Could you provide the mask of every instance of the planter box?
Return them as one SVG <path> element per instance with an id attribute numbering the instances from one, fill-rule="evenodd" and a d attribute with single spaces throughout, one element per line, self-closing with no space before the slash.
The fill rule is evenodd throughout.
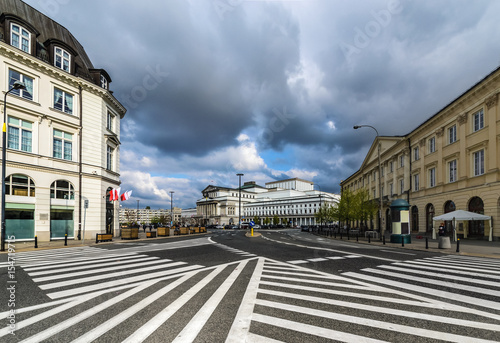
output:
<path id="1" fill-rule="evenodd" d="M 112 234 L 103 234 L 97 233 L 96 236 L 96 243 L 106 241 L 112 241 Z"/>
<path id="2" fill-rule="evenodd" d="M 138 239 L 139 228 L 122 228 L 121 231 L 121 238 L 124 239 Z"/>
<path id="3" fill-rule="evenodd" d="M 186 227 L 181 227 L 180 229 L 180 233 L 181 235 L 185 235 L 189 233 L 189 229 Z"/>
<path id="4" fill-rule="evenodd" d="M 146 237 L 149 238 L 153 238 L 157 237 L 157 232 L 155 231 L 149 231 L 151 232 L 146 232 Z"/>
<path id="5" fill-rule="evenodd" d="M 206 231 L 206 227 L 200 227 L 199 230 L 200 233 L 205 233 Z"/>
<path id="6" fill-rule="evenodd" d="M 157 230 L 157 236 L 169 236 L 169 230 L 170 232 L 169 228 L 165 227 L 158 227 Z"/>
<path id="7" fill-rule="evenodd" d="M 194 228 L 194 233 L 200 233 L 200 227 L 194 227 L 193 230 Z"/>

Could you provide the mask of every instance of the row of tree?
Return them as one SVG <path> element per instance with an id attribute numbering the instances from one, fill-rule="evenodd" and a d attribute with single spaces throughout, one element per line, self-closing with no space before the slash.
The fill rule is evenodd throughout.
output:
<path id="1" fill-rule="evenodd" d="M 348 189 L 343 191 L 339 202 L 332 205 L 324 203 L 315 216 L 318 222 L 323 223 L 339 222 L 349 226 L 353 222 L 358 221 L 361 226 L 368 226 L 367 222 L 375 216 L 378 210 L 379 206 L 378 202 L 374 199 L 370 199 L 369 191 L 365 187 L 354 192 Z"/>

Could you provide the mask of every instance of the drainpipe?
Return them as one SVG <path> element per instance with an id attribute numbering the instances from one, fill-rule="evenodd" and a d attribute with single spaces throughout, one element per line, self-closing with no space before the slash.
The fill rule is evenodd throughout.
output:
<path id="1" fill-rule="evenodd" d="M 409 156 L 409 188 L 407 194 L 407 202 L 410 203 L 410 193 L 412 189 L 412 177 L 411 179 L 412 173 L 411 175 L 412 167 L 412 157 L 411 142 L 410 138 L 408 138 Z"/>
<path id="2" fill-rule="evenodd" d="M 80 121 L 79 126 L 80 124 L 79 147 L 79 187 L 78 185 L 79 193 L 79 207 L 78 212 L 79 210 L 78 231 L 78 239 L 80 240 L 85 238 L 81 236 L 82 224 L 82 204 L 83 206 L 82 197 L 82 167 L 83 165 L 82 160 L 83 128 L 83 109 L 82 88 L 79 84 L 79 105 Z"/>

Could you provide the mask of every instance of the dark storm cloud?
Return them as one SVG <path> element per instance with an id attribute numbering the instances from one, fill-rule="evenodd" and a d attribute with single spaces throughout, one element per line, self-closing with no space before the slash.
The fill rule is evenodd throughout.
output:
<path id="1" fill-rule="evenodd" d="M 121 126 L 121 177 L 124 188 L 132 188 L 136 197 L 159 206 L 169 205 L 169 190 L 176 191 L 174 199 L 180 207 L 192 207 L 206 185 L 212 183 L 230 186 L 237 186 L 236 172 L 244 172 L 246 180 L 252 179 L 262 183 L 281 178 L 298 177 L 309 178 L 320 186 L 323 191 L 338 191 L 338 183 L 358 169 L 375 137 L 373 129 L 353 130 L 353 125 L 365 124 L 375 126 L 381 135 L 404 135 L 423 122 L 500 64 L 500 46 L 494 41 L 500 26 L 497 16 L 500 6 L 494 1 L 465 1 L 461 0 L 415 1 L 398 0 L 234 1 L 227 0 L 109 1 L 32 0 L 27 2 L 68 28 L 82 44 L 96 67 L 106 69 L 113 79 L 111 89 L 128 110 Z"/>

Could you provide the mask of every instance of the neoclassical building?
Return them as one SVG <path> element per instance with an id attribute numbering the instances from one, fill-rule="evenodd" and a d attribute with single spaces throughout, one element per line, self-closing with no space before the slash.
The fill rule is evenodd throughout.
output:
<path id="1" fill-rule="evenodd" d="M 265 183 L 265 187 L 257 185 L 254 181 L 246 182 L 241 187 L 241 217 L 243 223 L 247 223 L 255 218 L 260 218 L 256 224 L 262 224 L 265 218 L 272 220 L 276 215 L 282 225 L 315 225 L 319 224 L 316 220 L 315 215 L 321 206 L 327 204 L 332 205 L 338 201 L 340 195 L 314 190 L 314 182 L 296 178 Z M 224 225 L 238 224 L 240 203 L 240 188 L 223 187 L 210 185 L 201 192 L 205 196 L 197 202 L 197 218 L 207 225 L 215 224 Z"/>
<path id="2" fill-rule="evenodd" d="M 36 235 L 39 240 L 63 239 L 66 234 L 70 239 L 82 237 L 84 230 L 86 238 L 95 237 L 96 232 L 113 232 L 118 225 L 118 203 L 110 202 L 108 194 L 110 189 L 119 187 L 120 120 L 124 117 L 126 110 L 117 100 L 110 89 L 111 78 L 105 70 L 94 67 L 83 47 L 66 28 L 19 0 L 2 0 L 0 7 L 0 53 L 2 101 L 6 97 L 6 148 L 6 188 L 5 222 L 7 236 L 14 236 L 16 241 L 33 240 Z M 25 89 L 12 90 L 15 81 L 23 82 Z"/>
<path id="3" fill-rule="evenodd" d="M 500 114 L 498 102 L 498 95 L 500 91 L 500 69 L 499 67 L 409 133 L 402 136 L 377 136 L 359 170 L 341 183 L 341 190 L 349 189 L 354 191 L 363 187 L 367 188 L 377 201 L 382 197 L 383 201 L 382 227 L 390 231 L 390 203 L 397 198 L 407 200 L 410 205 L 410 227 L 413 232 L 431 232 L 433 225 L 433 217 L 459 209 L 484 214 L 492 217 L 492 229 L 488 222 L 476 221 L 460 223 L 456 229 L 460 236 L 466 237 L 487 238 L 492 230 L 493 239 L 500 240 Z M 378 150 L 379 145 L 381 158 L 381 188 L 378 181 L 379 175 Z M 371 225 L 378 229 L 378 224 L 376 220 Z M 451 229 L 451 221 L 445 224 Z"/>

